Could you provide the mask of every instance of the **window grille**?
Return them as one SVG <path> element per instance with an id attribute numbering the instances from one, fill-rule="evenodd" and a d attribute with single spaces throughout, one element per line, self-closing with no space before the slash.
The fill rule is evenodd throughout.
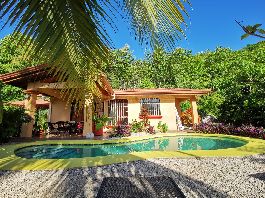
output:
<path id="1" fill-rule="evenodd" d="M 114 125 L 128 125 L 128 100 L 124 99 L 116 99 L 108 102 L 108 117 L 112 119 L 111 120 L 109 123 L 109 125 L 113 126 Z"/>
<path id="2" fill-rule="evenodd" d="M 142 98 L 140 101 L 141 108 L 144 108 L 148 110 L 148 114 L 151 115 L 155 115 L 159 116 L 161 115 L 160 106 L 160 99 L 158 98 Z"/>

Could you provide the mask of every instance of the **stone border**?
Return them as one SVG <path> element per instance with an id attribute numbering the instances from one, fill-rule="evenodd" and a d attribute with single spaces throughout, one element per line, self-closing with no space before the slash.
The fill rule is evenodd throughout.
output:
<path id="1" fill-rule="evenodd" d="M 113 140 L 47 140 L 7 145 L 0 147 L 0 170 L 53 170 L 99 166 L 116 163 L 120 163 L 132 161 L 143 160 L 151 158 L 163 158 L 186 157 L 198 157 L 237 156 L 247 156 L 249 155 L 265 153 L 265 141 L 260 139 L 227 135 L 215 134 L 200 134 L 195 133 L 191 134 L 175 133 L 169 133 L 165 134 L 160 134 L 137 137 L 129 137 Z M 174 136 L 191 136 L 202 137 L 225 138 L 233 138 L 239 140 L 246 141 L 247 144 L 241 147 L 215 150 L 200 150 L 178 151 L 153 151 L 135 152 L 127 154 L 93 157 L 78 158 L 62 159 L 28 159 L 17 157 L 14 153 L 14 151 L 20 148 L 29 146 L 51 144 L 98 144 L 121 143 L 152 139 L 153 138 L 170 137 Z"/>

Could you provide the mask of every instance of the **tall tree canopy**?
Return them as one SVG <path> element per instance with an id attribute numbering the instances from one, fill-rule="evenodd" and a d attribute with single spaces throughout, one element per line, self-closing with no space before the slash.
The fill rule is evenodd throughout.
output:
<path id="1" fill-rule="evenodd" d="M 156 48 L 153 53 L 147 54 L 144 60 L 136 60 L 127 46 L 119 50 L 115 50 L 109 58 L 111 67 L 104 67 L 114 88 L 154 88 L 158 87 L 185 88 L 210 88 L 213 92 L 209 95 L 200 98 L 198 107 L 202 116 L 207 114 L 217 117 L 219 121 L 238 125 L 243 124 L 251 124 L 259 126 L 265 126 L 265 46 L 265 42 L 261 42 L 236 51 L 226 48 L 217 48 L 213 51 L 208 51 L 194 55 L 190 51 L 178 48 L 171 52 L 167 52 L 161 48 Z"/>
<path id="2" fill-rule="evenodd" d="M 29 54 L 45 61 L 56 69 L 55 73 L 59 74 L 61 81 L 67 81 L 66 88 L 69 84 L 78 88 L 71 91 L 70 96 L 74 96 L 84 100 L 85 93 L 90 92 L 97 94 L 97 90 L 94 81 L 101 71 L 99 65 L 90 63 L 105 59 L 111 47 L 111 39 L 104 28 L 104 24 L 108 23 L 115 29 L 115 19 L 120 15 L 126 20 L 131 23 L 134 33 L 141 43 L 149 42 L 151 46 L 159 45 L 169 48 L 173 48 L 175 43 L 183 34 L 182 25 L 185 24 L 183 15 L 187 15 L 185 8 L 186 0 L 169 0 L 165 1 L 155 0 L 91 0 L 74 1 L 66 0 L 44 0 L 40 1 L 20 0 L 3 0 L 0 4 L 0 19 L 7 18 L 6 24 L 16 25 L 15 32 L 24 32 L 20 42 L 27 46 L 26 52 L 35 52 Z M 31 37 L 32 39 L 30 43 L 26 43 Z"/>

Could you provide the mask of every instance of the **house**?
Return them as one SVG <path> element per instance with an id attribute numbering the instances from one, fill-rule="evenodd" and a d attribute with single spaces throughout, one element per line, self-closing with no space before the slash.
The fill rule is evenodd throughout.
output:
<path id="1" fill-rule="evenodd" d="M 105 75 L 101 75 L 95 82 L 99 91 L 101 94 L 101 99 L 96 99 L 92 101 L 88 99 L 86 100 L 82 111 L 76 111 L 74 104 L 68 104 L 67 100 L 59 93 L 63 87 L 63 83 L 57 81 L 56 76 L 52 75 L 47 65 L 37 65 L 39 66 L 29 67 L 19 71 L 6 74 L 0 75 L 0 79 L 3 83 L 13 85 L 22 88 L 27 95 L 26 101 L 24 105 L 27 113 L 33 118 L 31 122 L 23 124 L 21 136 L 24 137 L 31 137 L 33 128 L 36 105 L 37 95 L 40 94 L 50 97 L 49 114 L 49 122 L 66 121 L 70 121 L 74 120 L 84 122 L 83 135 L 93 130 L 93 125 L 92 116 L 95 111 L 99 114 L 104 114 L 113 119 L 109 123 L 110 125 L 121 124 L 127 124 L 134 120 L 141 120 L 141 108 L 147 109 L 148 113 L 148 118 L 152 126 L 157 126 L 158 122 L 160 121 L 167 124 L 170 131 L 178 131 L 178 125 L 176 121 L 177 115 L 181 114 L 180 102 L 188 100 L 190 101 L 192 112 L 192 120 L 193 124 L 199 123 L 198 114 L 196 101 L 199 96 L 208 94 L 211 90 L 207 89 L 203 89 L 199 90 L 195 89 L 179 89 L 181 88 L 171 89 L 162 88 L 154 89 L 137 89 L 113 90 Z"/>

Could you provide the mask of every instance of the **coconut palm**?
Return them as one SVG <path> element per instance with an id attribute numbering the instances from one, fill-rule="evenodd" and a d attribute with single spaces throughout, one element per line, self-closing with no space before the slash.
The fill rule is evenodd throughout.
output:
<path id="1" fill-rule="evenodd" d="M 95 80 L 101 73 L 99 62 L 104 61 L 107 56 L 108 52 L 112 47 L 112 42 L 105 28 L 106 23 L 116 29 L 115 22 L 117 17 L 121 17 L 131 23 L 132 29 L 140 43 L 149 43 L 152 47 L 159 45 L 169 48 L 174 47 L 175 42 L 183 36 L 183 31 L 184 17 L 187 13 L 184 6 L 190 3 L 186 0 L 38 0 L 2 0 L 0 4 L 0 19 L 5 22 L 3 26 L 10 25 L 16 25 L 14 33 L 23 32 L 20 43 L 28 43 L 27 40 L 33 40 L 27 46 L 27 55 L 32 56 L 37 56 L 50 65 L 51 65 L 54 73 L 59 76 L 59 80 L 67 82 L 64 90 L 72 90 L 68 94 L 69 99 L 74 97 L 83 100 L 85 93 L 92 93 L 97 95 L 97 89 L 95 84 Z M 74 87 L 77 89 L 66 89 L 70 87 Z"/>

